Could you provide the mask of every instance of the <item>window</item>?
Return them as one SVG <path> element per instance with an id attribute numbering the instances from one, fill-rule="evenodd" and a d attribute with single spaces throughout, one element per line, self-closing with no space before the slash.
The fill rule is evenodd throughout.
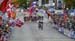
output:
<path id="1" fill-rule="evenodd" d="M 45 4 L 45 0 L 42 0 L 42 4 Z"/>
<path id="2" fill-rule="evenodd" d="M 55 0 L 52 1 L 55 3 Z"/>
<path id="3" fill-rule="evenodd" d="M 50 3 L 49 2 L 49 0 L 46 0 L 46 4 Z"/>
<path id="4" fill-rule="evenodd" d="M 42 0 L 42 4 L 48 4 L 49 2 L 49 0 Z"/>

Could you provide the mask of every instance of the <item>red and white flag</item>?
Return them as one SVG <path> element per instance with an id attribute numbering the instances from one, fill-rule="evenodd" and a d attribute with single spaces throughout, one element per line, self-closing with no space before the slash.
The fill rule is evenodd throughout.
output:
<path id="1" fill-rule="evenodd" d="M 3 15 L 6 11 L 7 2 L 10 0 L 1 0 L 0 7 L 0 9 L 3 13 Z"/>
<path id="2" fill-rule="evenodd" d="M 17 27 L 21 27 L 24 23 L 25 22 L 19 19 L 16 19 L 17 23 L 16 24 Z"/>
<path id="3" fill-rule="evenodd" d="M 9 20 L 11 17 L 12 10 L 11 7 L 12 9 L 12 4 L 8 4 L 6 8 L 7 8 L 8 18 Z"/>

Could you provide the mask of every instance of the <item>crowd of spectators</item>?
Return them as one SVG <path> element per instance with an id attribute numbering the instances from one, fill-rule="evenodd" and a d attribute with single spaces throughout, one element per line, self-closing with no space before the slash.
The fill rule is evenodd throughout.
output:
<path id="1" fill-rule="evenodd" d="M 52 15 L 53 25 L 53 27 L 59 31 L 60 32 L 64 34 L 65 34 L 65 31 L 68 30 L 69 32 L 67 36 L 71 38 L 75 38 L 75 17 L 73 16 L 67 16 L 65 20 L 64 17 L 64 15 L 57 14 L 53 14 L 55 15 Z"/>

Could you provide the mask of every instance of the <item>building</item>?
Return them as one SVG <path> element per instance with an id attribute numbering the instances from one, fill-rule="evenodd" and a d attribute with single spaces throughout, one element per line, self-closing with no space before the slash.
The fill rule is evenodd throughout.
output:
<path id="1" fill-rule="evenodd" d="M 55 8 L 57 9 L 61 5 L 61 8 L 64 4 L 63 4 L 63 0 L 36 0 L 37 1 L 39 6 L 45 5 L 44 4 L 48 4 L 48 5 L 53 6 L 54 4 Z M 58 2 L 60 1 L 61 3 Z M 61 4 L 62 4 L 62 5 Z"/>
<path id="2" fill-rule="evenodd" d="M 39 7 L 40 6 L 45 4 L 49 4 L 53 3 L 53 0 L 38 0 Z"/>

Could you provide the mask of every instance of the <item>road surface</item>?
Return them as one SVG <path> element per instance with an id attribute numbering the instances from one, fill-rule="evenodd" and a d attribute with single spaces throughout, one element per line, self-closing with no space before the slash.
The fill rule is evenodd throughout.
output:
<path id="1" fill-rule="evenodd" d="M 38 23 L 36 23 L 26 22 L 21 28 L 17 28 L 16 26 L 15 31 L 13 34 L 13 36 L 10 41 L 75 41 L 59 33 L 50 26 L 52 25 L 48 23 L 44 23 L 44 29 L 42 30 L 38 29 Z"/>
<path id="2" fill-rule="evenodd" d="M 10 40 L 11 41 L 75 41 L 75 40 L 69 38 L 61 34 L 54 29 L 53 29 L 51 24 L 49 23 L 44 23 L 43 27 L 45 28 L 42 30 L 38 29 L 38 23 L 31 22 L 27 22 L 20 28 L 15 27 L 15 33 L 14 31 Z M 18 18 L 22 19 L 24 17 L 21 16 Z"/>

